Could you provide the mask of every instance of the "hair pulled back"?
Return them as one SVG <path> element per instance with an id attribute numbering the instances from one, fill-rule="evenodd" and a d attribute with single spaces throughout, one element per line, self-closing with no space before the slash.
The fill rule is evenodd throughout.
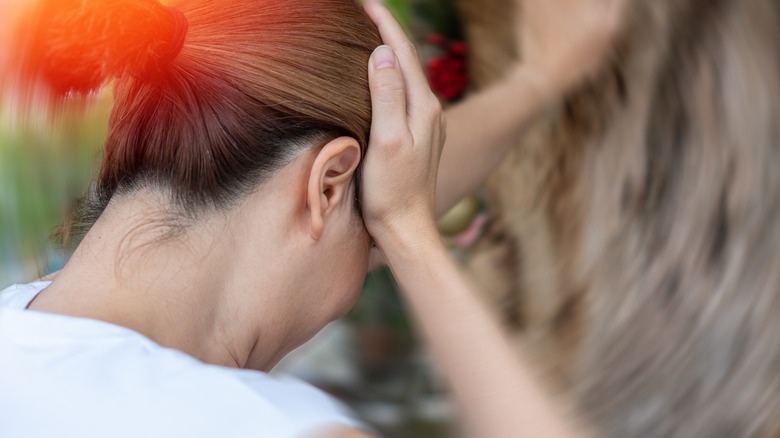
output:
<path id="1" fill-rule="evenodd" d="M 365 150 L 370 125 L 371 109 L 366 67 L 372 50 L 382 42 L 375 27 L 353 0 L 233 0 L 229 1 L 183 0 L 173 5 L 187 20 L 183 46 L 172 49 L 181 27 L 172 11 L 155 0 L 43 0 L 19 23 L 19 48 L 10 60 L 19 70 L 17 86 L 44 88 L 51 99 L 85 95 L 114 79 L 114 100 L 102 162 L 92 196 L 88 200 L 84 221 L 87 228 L 116 194 L 127 194 L 142 186 L 167 189 L 175 205 L 190 216 L 205 210 L 226 207 L 257 187 L 298 152 L 316 142 L 344 135 L 354 137 Z"/>

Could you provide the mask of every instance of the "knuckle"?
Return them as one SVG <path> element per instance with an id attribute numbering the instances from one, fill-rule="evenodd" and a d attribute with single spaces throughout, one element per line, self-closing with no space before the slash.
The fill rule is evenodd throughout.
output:
<path id="1" fill-rule="evenodd" d="M 443 113 L 441 102 L 435 97 L 432 94 L 426 101 L 424 105 L 424 110 L 428 117 L 432 122 L 439 122 Z"/>
<path id="2" fill-rule="evenodd" d="M 431 93 L 429 100 L 429 110 L 432 114 L 432 115 L 437 117 L 443 115 L 443 108 L 441 103 L 439 99 L 432 94 Z"/>
<path id="3" fill-rule="evenodd" d="M 376 131 L 371 133 L 370 140 L 370 144 L 375 145 L 384 146 L 390 144 L 394 141 L 391 133 L 384 130 L 380 131 Z"/>
<path id="4" fill-rule="evenodd" d="M 385 130 L 371 134 L 371 142 L 380 145 L 384 148 L 393 150 L 400 147 L 408 141 L 407 136 L 404 129 L 394 129 L 390 130 Z"/>

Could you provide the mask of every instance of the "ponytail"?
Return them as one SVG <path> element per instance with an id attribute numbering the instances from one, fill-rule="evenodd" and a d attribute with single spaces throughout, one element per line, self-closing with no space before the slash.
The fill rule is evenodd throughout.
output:
<path id="1" fill-rule="evenodd" d="M 156 0 L 37 0 L 13 25 L 11 51 L 8 65 L 2 71 L 3 86 L 24 93 L 43 91 L 54 99 L 84 95 L 97 90 L 111 79 L 130 75 L 152 79 L 165 71 L 168 64 L 178 53 L 183 45 L 187 22 L 179 11 L 165 7 Z"/>
<path id="2" fill-rule="evenodd" d="M 300 152 L 328 139 L 350 135 L 365 149 L 370 129 L 371 105 L 366 65 L 375 47 L 382 43 L 377 29 L 354 0 L 178 0 L 177 9 L 171 9 L 154 0 L 25 0 L 37 3 L 18 23 L 11 66 L 12 90 L 18 97 L 35 98 L 36 107 L 42 94 L 56 110 L 66 96 L 69 109 L 73 97 L 87 96 L 113 78 L 113 103 L 100 169 L 76 222 L 84 233 L 113 198 L 150 187 L 170 195 L 172 211 L 190 220 L 203 212 L 230 207 L 255 189 Z"/>

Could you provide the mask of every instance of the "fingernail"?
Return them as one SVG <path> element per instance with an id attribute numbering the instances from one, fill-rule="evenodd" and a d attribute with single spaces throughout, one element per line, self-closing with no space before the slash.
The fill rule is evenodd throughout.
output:
<path id="1" fill-rule="evenodd" d="M 387 68 L 394 68 L 396 64 L 396 59 L 393 50 L 388 45 L 383 45 L 376 48 L 374 52 L 374 58 L 373 56 L 374 65 L 377 70 Z"/>

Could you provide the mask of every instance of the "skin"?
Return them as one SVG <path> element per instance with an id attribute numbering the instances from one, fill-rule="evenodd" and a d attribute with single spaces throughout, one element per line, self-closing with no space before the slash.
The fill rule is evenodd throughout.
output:
<path id="1" fill-rule="evenodd" d="M 363 223 L 354 212 L 354 174 L 362 156 L 355 139 L 339 138 L 303 153 L 233 209 L 205 214 L 184 226 L 178 235 L 161 240 L 163 228 L 152 226 L 154 218 L 167 217 L 169 205 L 164 192 L 143 189 L 127 197 L 116 196 L 52 284 L 31 303 L 30 309 L 101 320 L 131 328 L 164 346 L 179 349 L 207 363 L 268 371 L 276 362 L 354 304 L 367 269 L 372 238 L 393 271 L 443 373 L 449 380 L 470 428 L 483 437 L 528 436 L 561 437 L 583 435 L 582 428 L 541 388 L 528 364 L 517 361 L 515 354 L 441 244 L 433 219 L 478 186 L 503 157 L 530 119 L 593 71 L 606 58 L 625 0 L 523 0 L 523 51 L 527 58 L 499 85 L 449 110 L 447 127 L 438 101 L 432 95 L 411 43 L 386 9 L 372 1 L 365 8 L 377 25 L 387 46 L 379 47 L 368 64 L 374 114 L 370 144 L 364 165 L 362 201 Z M 358 430 L 335 430 L 329 436 L 367 436 Z M 487 110 L 496 117 L 481 118 Z"/>
<path id="2" fill-rule="evenodd" d="M 588 429 L 549 395 L 527 362 L 518 359 L 507 338 L 484 308 L 443 245 L 433 220 L 461 198 L 472 191 L 498 164 L 534 115 L 594 72 L 609 53 L 610 44 L 619 28 L 626 1 L 526 1 L 521 4 L 525 19 L 531 23 L 521 37 L 521 46 L 527 60 L 516 67 L 503 84 L 484 92 L 448 112 L 449 128 L 445 128 L 441 112 L 427 85 L 412 45 L 386 9 L 371 1 L 365 6 L 386 42 L 396 53 L 395 63 L 378 62 L 379 50 L 374 54 L 369 71 L 375 116 L 371 135 L 372 143 L 366 158 L 363 202 L 366 225 L 396 278 L 441 371 L 448 381 L 472 434 L 482 437 L 530 436 L 565 437 L 589 435 Z M 395 176 L 395 185 L 389 186 L 384 182 Z M 443 131 L 450 140 L 443 149 Z M 488 111 L 496 117 L 480 117 Z"/>
<path id="3" fill-rule="evenodd" d="M 341 316 L 352 306 L 359 293 L 366 270 L 370 239 L 354 210 L 354 173 L 360 158 L 360 146 L 351 138 L 338 138 L 318 150 L 307 151 L 275 175 L 244 202 L 229 211 L 211 214 L 188 226 L 180 236 L 159 243 L 160 230 L 147 225 L 151 219 L 165 214 L 167 202 L 163 194 L 145 190 L 113 200 L 52 284 L 31 303 L 30 309 L 107 321 L 133 329 L 164 346 L 176 348 L 208 363 L 267 371 L 288 352 L 310 338 L 327 323 Z"/>
<path id="4" fill-rule="evenodd" d="M 511 148 L 515 146 L 530 122 L 545 109 L 559 100 L 570 90 L 597 72 L 610 57 L 613 42 L 620 31 L 628 0 L 515 0 L 518 26 L 517 43 L 523 58 L 506 76 L 503 81 L 448 109 L 446 135 L 447 141 L 442 155 L 437 186 L 436 214 L 441 216 L 460 200 L 474 191 L 502 161 Z M 391 45 L 399 53 L 404 55 L 413 50 L 397 38 Z"/>

